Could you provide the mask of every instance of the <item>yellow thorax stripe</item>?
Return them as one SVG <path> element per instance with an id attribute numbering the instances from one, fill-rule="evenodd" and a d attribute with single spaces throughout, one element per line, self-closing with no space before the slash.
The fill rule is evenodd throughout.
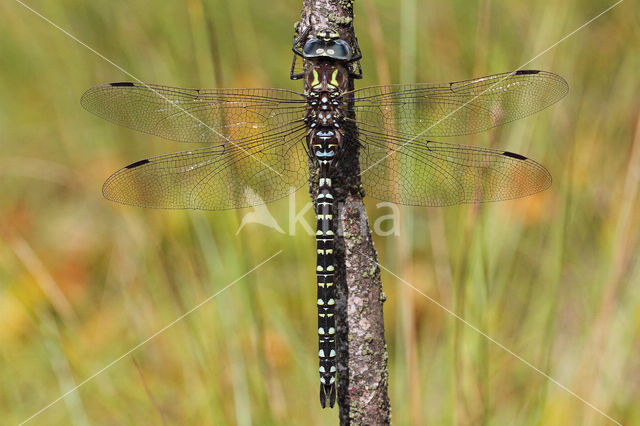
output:
<path id="1" fill-rule="evenodd" d="M 338 82 L 336 78 L 338 73 L 338 69 L 334 70 L 331 76 L 331 79 L 330 84 L 337 88 L 339 86 Z"/>
<path id="2" fill-rule="evenodd" d="M 313 76 L 313 80 L 311 84 L 311 87 L 314 88 L 320 85 L 319 76 L 317 70 L 313 69 L 315 70 L 312 70 Z"/>

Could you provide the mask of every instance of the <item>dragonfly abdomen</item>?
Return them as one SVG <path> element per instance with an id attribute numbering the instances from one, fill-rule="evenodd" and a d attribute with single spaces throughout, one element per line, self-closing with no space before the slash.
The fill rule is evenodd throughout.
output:
<path id="1" fill-rule="evenodd" d="M 318 167 L 319 182 L 316 203 L 317 230 L 316 234 L 317 248 L 317 262 L 316 266 L 319 352 L 320 396 L 322 406 L 326 406 L 327 400 L 330 406 L 334 406 L 336 394 L 336 352 L 335 337 L 336 333 L 335 312 L 335 296 L 334 273 L 335 269 L 334 250 L 334 201 L 331 176 L 332 168 L 340 147 L 341 133 L 335 128 L 321 126 L 311 131 L 309 141 L 314 160 Z"/>

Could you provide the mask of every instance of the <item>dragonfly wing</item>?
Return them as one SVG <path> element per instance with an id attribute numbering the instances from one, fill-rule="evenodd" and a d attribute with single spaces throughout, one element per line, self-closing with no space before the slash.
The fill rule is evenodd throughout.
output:
<path id="1" fill-rule="evenodd" d="M 108 178 L 103 187 L 103 195 L 110 200 L 126 204 L 152 208 L 219 210 L 247 207 L 262 204 L 284 197 L 298 189 L 308 178 L 308 156 L 304 146 L 305 126 L 301 125 L 296 129 L 285 134 L 258 139 L 239 147 L 228 144 L 159 156 L 136 162 L 118 171 Z"/>
<path id="2" fill-rule="evenodd" d="M 299 122 L 304 118 L 305 98 L 300 93 L 279 89 L 189 89 L 137 83 L 123 82 L 97 86 L 84 93 L 80 103 L 89 111 L 109 121 L 139 131 L 182 142 L 218 144 L 231 141 L 241 146 L 245 140 L 251 140 L 258 135 L 267 136 L 280 130 L 292 122 Z"/>
<path id="3" fill-rule="evenodd" d="M 438 84 L 420 84 L 377 86 L 368 87 L 354 91 L 355 104 L 354 111 L 358 122 L 390 131 L 427 137 L 464 135 L 475 133 L 510 122 L 537 112 L 558 101 L 568 93 L 568 84 L 562 77 L 545 71 L 522 70 L 463 81 Z"/>
<path id="4" fill-rule="evenodd" d="M 400 204 L 422 206 L 439 206 L 505 200 L 527 196 L 544 190 L 551 185 L 551 176 L 545 168 L 536 162 L 523 156 L 506 151 L 438 142 L 421 139 L 412 140 L 400 137 L 391 137 L 366 129 L 359 129 L 361 142 L 363 146 L 360 151 L 361 177 L 367 195 Z"/>

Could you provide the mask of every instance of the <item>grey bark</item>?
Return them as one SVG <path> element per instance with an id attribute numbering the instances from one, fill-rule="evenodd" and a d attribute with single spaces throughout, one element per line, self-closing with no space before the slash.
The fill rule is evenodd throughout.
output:
<path id="1" fill-rule="evenodd" d="M 383 303 L 386 297 L 383 292 L 379 268 L 367 217 L 362 200 L 364 195 L 361 182 L 358 158 L 357 127 L 345 127 L 345 152 L 336 168 L 332 179 L 334 198 L 339 211 L 335 242 L 336 283 L 337 297 L 336 304 L 338 373 L 337 382 L 340 425 L 384 425 L 390 423 L 390 405 L 388 395 L 387 351 L 384 334 Z M 301 19 L 296 28 L 297 35 L 302 34 L 310 26 L 309 37 L 313 37 L 319 29 L 330 28 L 335 30 L 352 46 L 356 45 L 353 24 L 353 2 L 349 0 L 303 0 Z M 310 179 L 310 193 L 314 201 L 318 188 L 317 179 Z M 315 168 L 311 166 L 311 176 L 315 176 Z M 352 103 L 352 99 L 345 100 Z"/>

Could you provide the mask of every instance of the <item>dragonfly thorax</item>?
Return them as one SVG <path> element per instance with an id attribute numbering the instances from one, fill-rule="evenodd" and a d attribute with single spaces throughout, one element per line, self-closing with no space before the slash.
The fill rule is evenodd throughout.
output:
<path id="1" fill-rule="evenodd" d="M 314 97 L 322 92 L 329 92 L 329 97 L 337 97 L 347 90 L 348 80 L 348 70 L 342 64 L 331 61 L 318 60 L 316 64 L 308 69 L 305 73 L 305 92 L 307 96 Z"/>
<path id="2" fill-rule="evenodd" d="M 342 93 L 345 91 L 348 83 L 347 72 L 343 65 L 335 63 L 331 63 L 323 62 L 318 64 L 307 71 L 305 77 L 305 90 L 308 100 L 308 108 L 305 118 L 305 122 L 310 130 L 327 129 L 340 133 L 344 117 Z"/>
<path id="3" fill-rule="evenodd" d="M 322 172 L 328 175 L 330 167 L 334 164 L 342 144 L 344 116 L 342 94 L 347 83 L 344 67 L 338 64 L 323 63 L 308 70 L 305 80 L 305 88 L 308 95 L 308 108 L 305 118 L 305 122 L 309 130 L 307 138 L 309 148 L 313 158 L 319 166 Z"/>

